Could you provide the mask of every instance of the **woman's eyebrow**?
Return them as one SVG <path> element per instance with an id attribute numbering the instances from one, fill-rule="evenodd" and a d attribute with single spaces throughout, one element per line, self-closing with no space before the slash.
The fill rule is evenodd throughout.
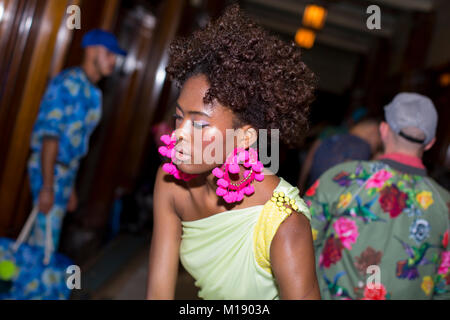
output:
<path id="1" fill-rule="evenodd" d="M 187 113 L 191 114 L 203 116 L 210 118 L 211 116 L 203 112 L 195 111 L 190 111 Z"/>
<path id="2" fill-rule="evenodd" d="M 205 116 L 209 118 L 212 117 L 206 113 L 198 111 L 188 111 L 189 114 L 199 115 L 201 116 Z M 176 104 L 176 108 L 178 108 L 183 114 L 184 116 L 184 112 L 182 108 L 181 107 L 177 101 Z"/>
<path id="3" fill-rule="evenodd" d="M 178 108 L 182 113 L 184 116 L 184 111 L 183 110 L 177 101 L 175 103 L 176 108 Z"/>

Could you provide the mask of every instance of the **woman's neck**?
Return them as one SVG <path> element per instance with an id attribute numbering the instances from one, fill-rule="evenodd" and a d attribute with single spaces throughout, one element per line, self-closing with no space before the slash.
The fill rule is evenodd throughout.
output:
<path id="1" fill-rule="evenodd" d="M 217 188 L 216 177 L 211 173 L 213 172 L 209 172 L 206 176 L 205 178 L 206 184 L 205 182 L 205 187 L 208 195 L 211 192 L 215 194 Z"/>

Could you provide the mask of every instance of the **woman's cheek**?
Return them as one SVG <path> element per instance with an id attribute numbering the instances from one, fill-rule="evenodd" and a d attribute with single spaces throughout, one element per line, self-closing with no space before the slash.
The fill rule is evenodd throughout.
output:
<path id="1" fill-rule="evenodd" d="M 224 138 L 222 132 L 218 128 L 214 127 L 208 127 L 205 131 L 203 136 L 202 151 L 204 163 L 211 164 L 222 164 L 224 161 L 224 155 L 225 149 Z"/>

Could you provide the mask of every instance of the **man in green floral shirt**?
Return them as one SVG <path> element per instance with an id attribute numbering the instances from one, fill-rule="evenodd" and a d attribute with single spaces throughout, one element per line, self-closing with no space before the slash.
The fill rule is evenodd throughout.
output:
<path id="1" fill-rule="evenodd" d="M 351 161 L 336 166 L 325 172 L 304 195 L 312 215 L 311 223 L 316 253 L 317 272 L 323 299 L 450 299 L 450 252 L 448 244 L 449 228 L 450 194 L 428 176 L 421 160 L 423 152 L 431 148 L 434 143 L 438 116 L 433 104 L 427 97 L 412 93 L 399 93 L 385 109 L 386 122 L 381 122 L 380 131 L 385 149 L 385 154 L 376 161 Z"/>

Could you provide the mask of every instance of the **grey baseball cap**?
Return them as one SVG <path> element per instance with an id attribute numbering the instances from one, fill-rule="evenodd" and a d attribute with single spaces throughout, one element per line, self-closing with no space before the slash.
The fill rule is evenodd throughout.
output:
<path id="1" fill-rule="evenodd" d="M 432 101 L 428 97 L 415 93 L 398 93 L 389 104 L 384 107 L 385 113 L 385 119 L 393 131 L 403 137 L 412 142 L 418 143 L 426 145 L 435 137 L 438 119 L 438 114 Z M 420 129 L 425 135 L 425 140 L 420 140 L 409 136 L 403 133 L 401 130 L 408 127 L 412 127 Z"/>

